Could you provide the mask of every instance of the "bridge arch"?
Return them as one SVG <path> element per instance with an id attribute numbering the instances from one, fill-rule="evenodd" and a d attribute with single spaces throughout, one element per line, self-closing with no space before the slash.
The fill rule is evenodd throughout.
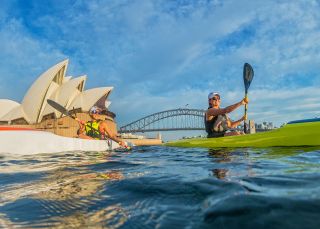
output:
<path id="1" fill-rule="evenodd" d="M 187 130 L 204 130 L 204 118 L 205 110 L 195 109 L 181 108 L 177 109 L 168 110 L 152 114 L 144 117 L 140 119 L 126 125 L 120 127 L 119 132 L 122 133 L 147 132 L 158 131 Z M 159 125 L 159 122 L 166 119 L 170 121 L 163 125 Z M 167 125 L 171 121 L 172 125 Z M 158 123 L 158 125 L 154 124 Z"/>

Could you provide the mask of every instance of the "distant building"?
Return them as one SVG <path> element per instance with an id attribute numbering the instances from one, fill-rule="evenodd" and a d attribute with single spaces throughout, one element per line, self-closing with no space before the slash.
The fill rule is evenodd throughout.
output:
<path id="1" fill-rule="evenodd" d="M 262 131 L 271 130 L 275 128 L 272 122 L 264 122 L 259 124 L 257 123 L 256 122 L 255 127 L 257 131 Z"/>
<path id="2" fill-rule="evenodd" d="M 144 139 L 145 137 L 141 135 L 135 135 L 131 133 L 121 133 L 120 136 L 121 138 L 126 139 Z"/>
<path id="3" fill-rule="evenodd" d="M 46 120 L 53 119 L 62 116 L 59 112 L 47 104 L 47 99 L 51 99 L 57 102 L 63 106 L 68 110 L 73 110 L 76 112 L 88 112 L 93 105 L 97 105 L 101 107 L 108 107 L 111 102 L 106 100 L 114 87 L 102 87 L 84 90 L 86 79 L 86 74 L 75 78 L 66 75 L 66 71 L 68 66 L 68 59 L 55 65 L 40 75 L 28 90 L 21 103 L 6 99 L 0 99 L 0 124 L 23 125 L 37 124 Z"/>
<path id="4" fill-rule="evenodd" d="M 162 136 L 160 132 L 158 133 L 156 138 L 161 140 L 162 138 Z"/>

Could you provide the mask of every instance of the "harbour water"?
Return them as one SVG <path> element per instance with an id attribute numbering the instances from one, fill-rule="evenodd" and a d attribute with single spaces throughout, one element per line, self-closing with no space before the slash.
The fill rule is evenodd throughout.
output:
<path id="1" fill-rule="evenodd" d="M 155 146 L 137 147 L 131 151 L 106 153 L 94 152 L 70 152 L 48 155 L 18 156 L 0 155 L 0 228 L 43 228 L 47 227 L 56 228 L 320 228 L 320 148 L 307 147 L 303 148 L 234 149 L 226 150 L 191 149 Z"/>

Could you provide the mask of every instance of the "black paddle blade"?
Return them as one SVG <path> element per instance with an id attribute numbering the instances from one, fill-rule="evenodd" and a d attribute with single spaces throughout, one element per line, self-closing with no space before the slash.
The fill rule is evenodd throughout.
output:
<path id="1" fill-rule="evenodd" d="M 70 116 L 71 115 L 68 110 L 61 105 L 54 101 L 49 99 L 47 99 L 47 103 L 55 109 L 61 113 L 67 116 Z"/>
<path id="2" fill-rule="evenodd" d="M 246 63 L 244 65 L 243 72 L 243 76 L 245 88 L 245 92 L 247 95 L 248 88 L 249 88 L 253 78 L 254 74 L 253 68 L 252 68 L 250 64 Z"/>

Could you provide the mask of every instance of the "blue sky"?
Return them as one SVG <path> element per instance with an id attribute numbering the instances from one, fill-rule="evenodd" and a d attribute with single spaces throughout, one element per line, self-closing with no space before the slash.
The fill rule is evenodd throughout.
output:
<path id="1" fill-rule="evenodd" d="M 243 63 L 249 62 L 255 70 L 255 77 L 249 90 L 249 117 L 257 122 L 272 121 L 278 125 L 291 120 L 320 116 L 320 42 L 320 0 L 301 1 L 271 0 L 267 1 L 233 0 L 228 1 L 212 0 L 187 1 L 141 0 L 93 0 L 89 1 L 83 0 L 19 0 L 0 0 L 0 97 L 15 100 L 20 102 L 29 87 L 38 76 L 48 68 L 64 59 L 69 58 L 68 75 L 77 76 L 84 74 L 88 76 L 86 88 L 105 86 L 115 86 L 114 90 L 110 98 L 112 102 L 110 109 L 117 114 L 118 125 L 123 125 L 147 115 L 164 110 L 184 107 L 188 103 L 190 108 L 206 109 L 207 103 L 207 94 L 212 91 L 220 92 L 224 106 L 240 101 L 244 94 L 242 74 Z M 230 116 L 235 119 L 240 118 L 244 110 L 241 109 Z"/>

